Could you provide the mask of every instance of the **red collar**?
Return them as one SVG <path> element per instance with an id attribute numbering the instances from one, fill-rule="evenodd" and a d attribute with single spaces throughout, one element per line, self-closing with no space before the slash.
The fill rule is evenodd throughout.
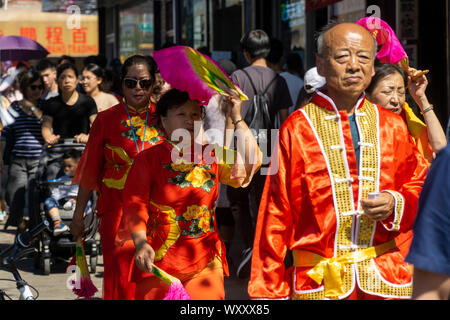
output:
<path id="1" fill-rule="evenodd" d="M 137 110 L 132 106 L 128 104 L 128 105 L 126 104 L 125 99 L 126 98 L 123 98 L 119 101 L 123 104 L 124 108 L 128 106 L 128 111 L 129 109 L 130 114 L 138 114 L 145 113 L 147 112 L 147 108 L 143 108 L 139 110 Z M 153 104 L 150 101 L 148 108 L 149 106 L 149 112 L 151 112 L 155 109 Z"/>

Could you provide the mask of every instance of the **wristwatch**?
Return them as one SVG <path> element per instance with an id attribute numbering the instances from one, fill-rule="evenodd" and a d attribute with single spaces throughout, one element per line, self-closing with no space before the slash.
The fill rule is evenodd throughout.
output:
<path id="1" fill-rule="evenodd" d="M 31 106 L 30 110 L 33 112 L 35 111 L 36 107 L 35 106 Z"/>

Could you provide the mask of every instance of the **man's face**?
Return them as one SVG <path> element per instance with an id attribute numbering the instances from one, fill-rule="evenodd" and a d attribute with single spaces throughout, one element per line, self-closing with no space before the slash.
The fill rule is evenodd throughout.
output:
<path id="1" fill-rule="evenodd" d="M 324 36 L 324 48 L 322 57 L 317 56 L 317 66 L 319 74 L 326 78 L 328 90 L 336 92 L 342 95 L 355 96 L 359 96 L 368 86 L 374 73 L 374 41 L 370 34 L 360 26 L 352 24 L 343 24 L 335 27 L 328 31 Z"/>
<path id="2" fill-rule="evenodd" d="M 40 73 L 43 79 L 45 88 L 47 91 L 51 90 L 51 89 L 53 85 L 56 80 L 56 74 L 57 76 L 56 70 L 52 70 L 51 68 L 47 68 L 41 72 Z"/>

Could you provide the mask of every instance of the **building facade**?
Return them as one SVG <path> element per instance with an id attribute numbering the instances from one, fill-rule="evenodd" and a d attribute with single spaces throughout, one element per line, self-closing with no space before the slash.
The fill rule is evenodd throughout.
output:
<path id="1" fill-rule="evenodd" d="M 207 47 L 214 59 L 230 58 L 240 67 L 247 65 L 240 51 L 240 39 L 246 31 L 257 28 L 265 30 L 269 35 L 282 41 L 285 55 L 292 51 L 300 52 L 306 70 L 315 65 L 315 41 L 316 33 L 331 20 L 344 21 L 355 21 L 366 16 L 376 16 L 386 21 L 396 32 L 410 59 L 411 66 L 421 69 L 429 69 L 428 78 L 430 82 L 427 93 L 443 126 L 446 126 L 450 113 L 450 67 L 448 63 L 450 56 L 449 32 L 450 28 L 449 11 L 449 0 L 430 1 L 424 0 L 107 0 L 98 0 L 99 13 L 100 49 L 109 59 L 118 58 L 124 59 L 129 55 L 137 53 L 147 54 L 171 44 L 189 45 L 195 48 Z"/>

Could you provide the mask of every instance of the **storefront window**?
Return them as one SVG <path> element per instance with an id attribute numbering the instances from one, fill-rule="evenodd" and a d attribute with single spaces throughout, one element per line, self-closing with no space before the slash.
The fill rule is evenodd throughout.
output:
<path id="1" fill-rule="evenodd" d="M 283 43 L 289 43 L 289 50 L 299 53 L 304 61 L 304 50 L 306 43 L 306 27 L 305 4 L 305 0 L 285 0 L 281 2 L 281 15 L 282 31 Z"/>
<path id="2" fill-rule="evenodd" d="M 333 14 L 338 22 L 353 22 L 365 17 L 366 13 L 366 1 L 358 0 L 343 0 L 333 5 Z"/>
<path id="3" fill-rule="evenodd" d="M 153 1 L 145 1 L 145 2 L 127 9 L 121 10 L 120 15 L 120 57 L 122 61 L 135 54 L 149 55 L 154 50 L 154 26 Z"/>
<path id="4" fill-rule="evenodd" d="M 183 0 L 182 17 L 182 31 L 181 40 L 184 45 L 191 46 L 195 48 L 201 47 L 207 45 L 207 25 L 206 0 Z"/>
<path id="5" fill-rule="evenodd" d="M 228 7 L 235 5 L 240 5 L 243 0 L 226 0 L 225 2 L 225 6 Z"/>

